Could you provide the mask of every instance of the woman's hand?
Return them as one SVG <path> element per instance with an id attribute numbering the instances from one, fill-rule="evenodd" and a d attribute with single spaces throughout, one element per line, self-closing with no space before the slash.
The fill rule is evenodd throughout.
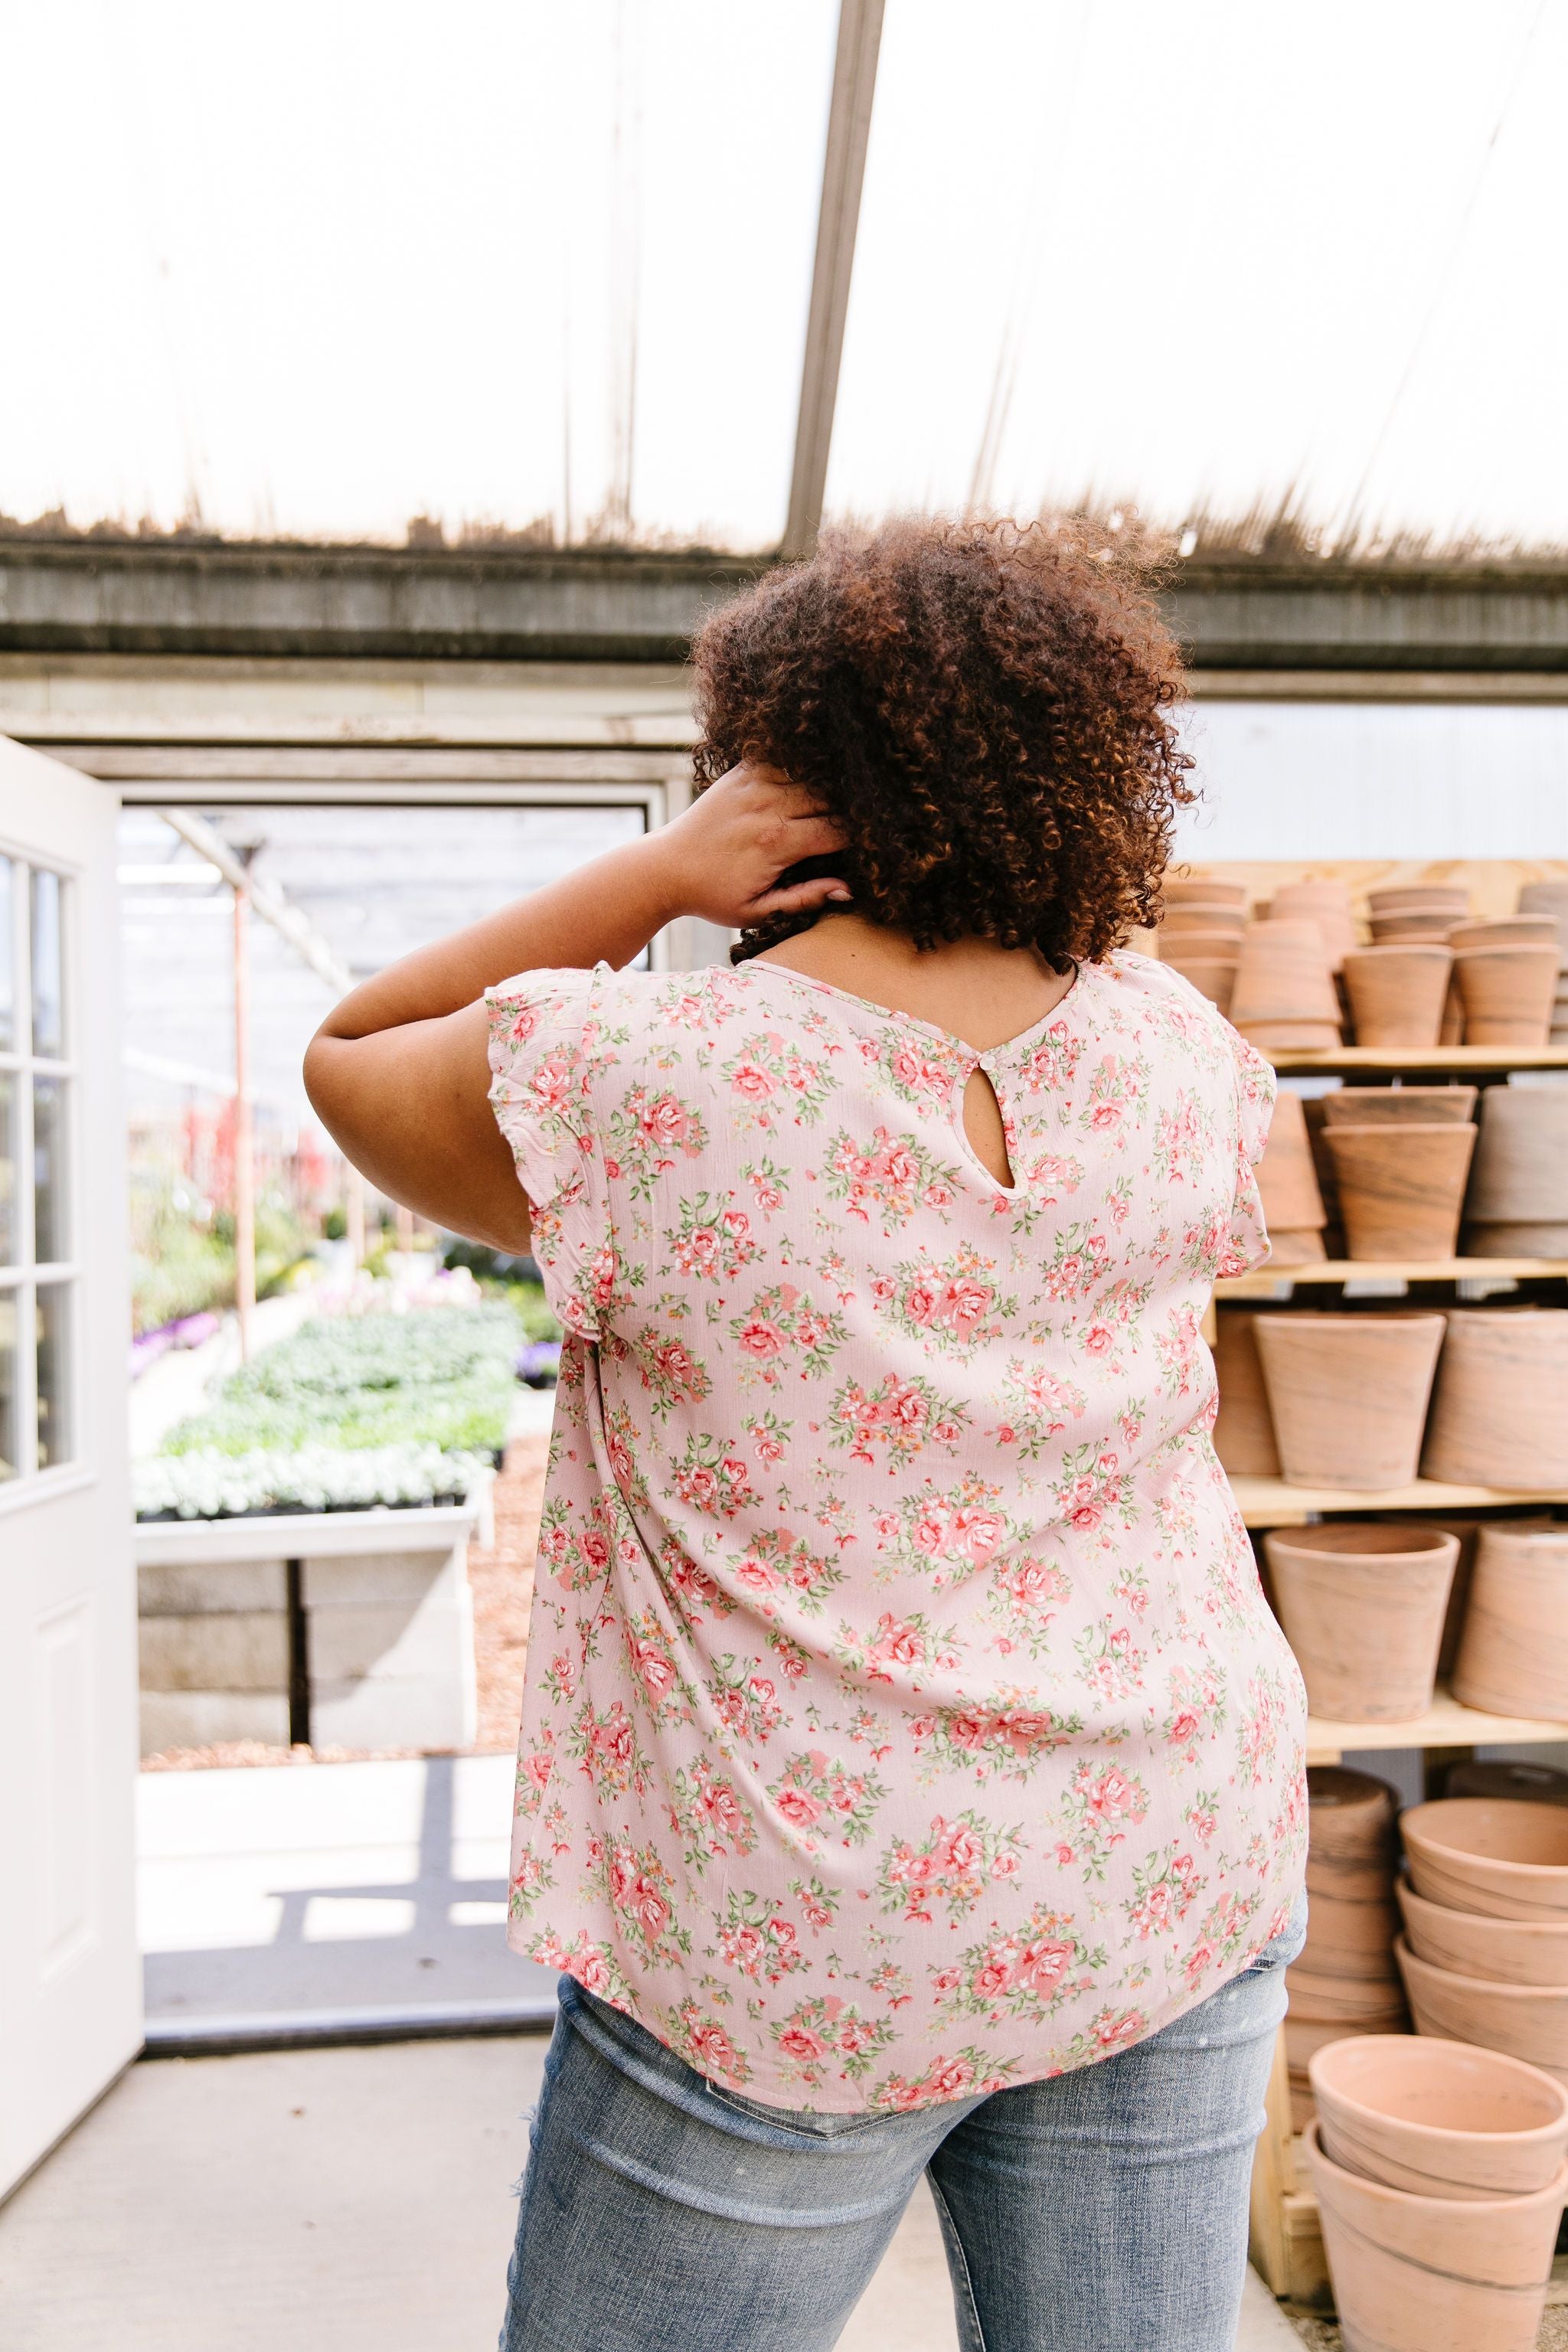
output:
<path id="1" fill-rule="evenodd" d="M 852 894 L 843 878 L 829 875 L 779 887 L 779 876 L 803 859 L 834 855 L 843 847 L 843 834 L 806 788 L 791 783 L 776 770 L 742 761 L 710 786 L 674 824 L 647 840 L 647 854 L 662 866 L 672 909 L 740 929 L 773 913 L 806 911 L 829 904 L 849 903 Z"/>

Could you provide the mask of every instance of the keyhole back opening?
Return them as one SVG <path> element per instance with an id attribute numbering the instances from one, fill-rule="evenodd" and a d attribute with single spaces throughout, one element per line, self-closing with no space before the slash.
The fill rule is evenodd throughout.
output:
<path id="1" fill-rule="evenodd" d="M 1002 1190 L 1013 1191 L 1015 1179 L 1008 1156 L 1003 1110 L 991 1078 L 982 1066 L 976 1065 L 965 1083 L 962 1107 L 963 1134 L 971 1153 Z"/>

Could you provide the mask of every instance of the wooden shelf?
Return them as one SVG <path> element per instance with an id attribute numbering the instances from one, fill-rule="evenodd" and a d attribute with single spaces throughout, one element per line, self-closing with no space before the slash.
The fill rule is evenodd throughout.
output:
<path id="1" fill-rule="evenodd" d="M 1218 1298 L 1284 1298 L 1295 1286 L 1337 1285 L 1350 1282 L 1500 1280 L 1568 1279 L 1568 1260 L 1543 1258 L 1456 1258 L 1436 1260 L 1382 1261 L 1321 1260 L 1280 1266 L 1265 1265 L 1246 1275 L 1219 1280 L 1214 1286 Z"/>
<path id="2" fill-rule="evenodd" d="M 1464 1706 L 1446 1686 L 1440 1685 L 1426 1714 L 1405 1723 L 1341 1723 L 1311 1717 L 1307 1727 L 1308 1762 L 1315 1764 L 1336 1763 L 1345 1752 L 1568 1741 L 1568 1720 L 1517 1717 L 1493 1715 Z"/>
<path id="3" fill-rule="evenodd" d="M 1345 1046 L 1308 1051 L 1279 1051 L 1264 1056 L 1280 1075 L 1408 1075 L 1419 1073 L 1484 1074 L 1522 1070 L 1568 1069 L 1568 1044 L 1536 1047 L 1466 1045 L 1396 1049 L 1364 1046 Z"/>
<path id="4" fill-rule="evenodd" d="M 1419 1479 L 1405 1486 L 1384 1490 L 1291 1486 L 1279 1477 L 1237 1475 L 1228 1481 L 1247 1527 L 1264 1528 L 1305 1525 L 1313 1517 L 1328 1513 L 1369 1514 L 1426 1509 L 1449 1511 L 1544 1503 L 1568 1504 L 1568 1488 L 1541 1487 L 1517 1491 Z"/>

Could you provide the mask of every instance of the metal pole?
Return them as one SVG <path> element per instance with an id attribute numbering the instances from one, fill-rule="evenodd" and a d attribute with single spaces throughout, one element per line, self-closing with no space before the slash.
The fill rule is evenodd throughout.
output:
<path id="1" fill-rule="evenodd" d="M 254 1127 L 249 1070 L 248 893 L 244 887 L 234 887 L 235 1129 L 234 1133 L 236 1297 L 241 1361 L 249 1360 L 251 1323 L 256 1300 Z"/>
<path id="2" fill-rule="evenodd" d="M 841 0 L 790 497 L 782 551 L 790 558 L 809 556 L 815 547 L 822 514 L 885 0 Z"/>

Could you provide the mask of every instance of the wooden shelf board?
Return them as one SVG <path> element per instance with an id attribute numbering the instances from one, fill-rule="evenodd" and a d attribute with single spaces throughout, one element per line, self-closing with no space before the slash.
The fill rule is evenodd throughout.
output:
<path id="1" fill-rule="evenodd" d="M 1568 1069 L 1568 1044 L 1536 1047 L 1463 1045 L 1398 1049 L 1363 1046 L 1343 1046 L 1306 1051 L 1277 1051 L 1265 1056 L 1280 1075 L 1405 1075 L 1415 1073 L 1487 1073 L 1514 1070 Z"/>
<path id="2" fill-rule="evenodd" d="M 1221 1279 L 1214 1286 L 1217 1298 L 1271 1298 L 1281 1286 L 1336 1285 L 1354 1281 L 1454 1281 L 1481 1278 L 1510 1280 L 1568 1277 L 1568 1260 L 1547 1258 L 1457 1258 L 1435 1260 L 1382 1261 L 1323 1260 L 1279 1266 L 1267 1265 L 1240 1276 Z"/>
<path id="3" fill-rule="evenodd" d="M 1439 1685 L 1429 1709 L 1422 1717 L 1403 1724 L 1340 1723 L 1310 1717 L 1307 1739 L 1309 1763 L 1333 1763 L 1347 1752 L 1568 1741 L 1568 1721 L 1490 1715 L 1464 1706 L 1445 1685 Z"/>
<path id="4" fill-rule="evenodd" d="M 1259 1528 L 1300 1526 L 1311 1517 L 1327 1513 L 1365 1514 L 1395 1510 L 1464 1510 L 1525 1504 L 1568 1503 L 1568 1487 L 1543 1487 L 1515 1491 L 1419 1479 L 1405 1486 L 1382 1491 L 1292 1486 L 1279 1477 L 1236 1475 L 1229 1481 L 1246 1524 Z"/>

